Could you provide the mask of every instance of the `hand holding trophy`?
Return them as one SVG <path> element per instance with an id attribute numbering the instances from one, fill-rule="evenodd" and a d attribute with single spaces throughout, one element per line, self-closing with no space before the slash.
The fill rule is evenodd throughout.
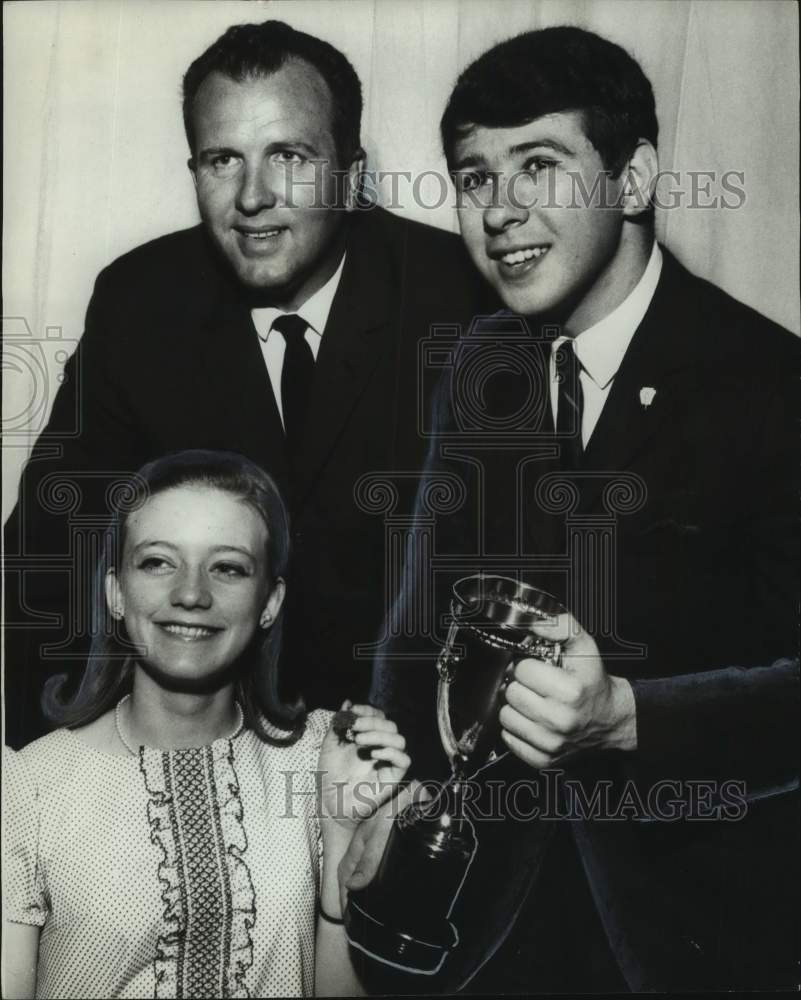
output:
<path id="1" fill-rule="evenodd" d="M 381 962 L 407 971 L 428 975 L 436 974 L 460 938 L 450 916 L 478 846 L 473 825 L 465 812 L 464 783 L 506 750 L 500 739 L 499 713 L 515 662 L 529 656 L 559 666 L 562 644 L 533 633 L 533 624 L 552 621 L 565 610 L 550 594 L 506 577 L 476 575 L 461 579 L 454 586 L 449 634 L 435 666 L 439 674 L 436 712 L 441 743 L 451 763 L 451 775 L 434 798 L 411 803 L 396 819 L 375 878 L 366 888 L 351 892 L 345 914 L 347 935 L 352 945 Z M 420 886 L 425 886 L 425 900 L 421 906 Z"/>

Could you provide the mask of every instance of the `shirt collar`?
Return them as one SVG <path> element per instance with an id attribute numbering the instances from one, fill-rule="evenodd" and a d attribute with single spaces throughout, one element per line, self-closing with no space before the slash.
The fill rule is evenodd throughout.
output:
<path id="1" fill-rule="evenodd" d="M 302 318 L 313 331 L 322 337 L 343 272 L 346 254 L 344 254 L 335 272 L 327 282 L 303 303 L 301 307 L 294 312 Z M 262 307 L 251 310 L 253 321 L 260 338 L 266 340 L 277 317 L 285 314 L 285 311 L 272 307 Z"/>
<path id="2" fill-rule="evenodd" d="M 576 355 L 584 370 L 600 389 L 605 388 L 617 373 L 630 342 L 646 313 L 655 292 L 661 272 L 662 255 L 658 245 L 655 241 L 647 266 L 638 283 L 622 303 L 606 317 L 574 338 L 574 348 Z"/>

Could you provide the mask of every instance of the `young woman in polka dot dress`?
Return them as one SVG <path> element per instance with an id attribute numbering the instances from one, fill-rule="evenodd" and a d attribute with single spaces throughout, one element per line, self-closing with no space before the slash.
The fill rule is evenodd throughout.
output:
<path id="1" fill-rule="evenodd" d="M 276 673 L 288 548 L 287 518 L 271 478 L 243 458 L 225 453 L 185 452 L 145 466 L 120 511 L 98 579 L 106 601 L 99 601 L 98 638 L 76 695 L 64 700 L 58 683 L 45 692 L 46 707 L 64 727 L 6 757 L 4 772 L 4 936 L 6 997 L 253 997 L 354 994 L 362 991 L 350 965 L 335 870 L 358 823 L 388 797 L 410 763 L 394 724 L 373 708 L 347 705 L 333 728 L 330 713 L 281 704 Z"/>

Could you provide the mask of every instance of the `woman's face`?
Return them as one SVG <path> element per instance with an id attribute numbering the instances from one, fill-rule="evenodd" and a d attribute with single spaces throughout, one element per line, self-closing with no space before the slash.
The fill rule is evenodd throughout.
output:
<path id="1" fill-rule="evenodd" d="M 147 671 L 165 686 L 174 689 L 208 688 L 219 677 L 221 681 L 249 644 L 265 612 L 274 620 L 283 599 L 283 580 L 271 586 L 267 561 L 267 530 L 261 518 L 250 506 L 227 492 L 198 484 L 169 489 L 152 497 L 128 518 L 120 572 L 109 571 L 106 582 L 106 595 L 112 613 L 122 611 L 129 639 L 142 649 L 139 656 Z"/>

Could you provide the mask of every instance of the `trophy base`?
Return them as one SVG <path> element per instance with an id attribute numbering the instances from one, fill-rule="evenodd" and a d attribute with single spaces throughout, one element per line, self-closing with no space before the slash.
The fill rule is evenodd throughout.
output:
<path id="1" fill-rule="evenodd" d="M 427 941 L 402 932 L 370 916 L 358 903 L 351 894 L 344 916 L 346 933 L 350 944 L 370 957 L 382 963 L 409 973 L 432 975 L 439 971 L 449 953 L 458 942 L 458 935 L 454 926 L 448 920 L 443 920 L 440 926 L 426 932 Z"/>

